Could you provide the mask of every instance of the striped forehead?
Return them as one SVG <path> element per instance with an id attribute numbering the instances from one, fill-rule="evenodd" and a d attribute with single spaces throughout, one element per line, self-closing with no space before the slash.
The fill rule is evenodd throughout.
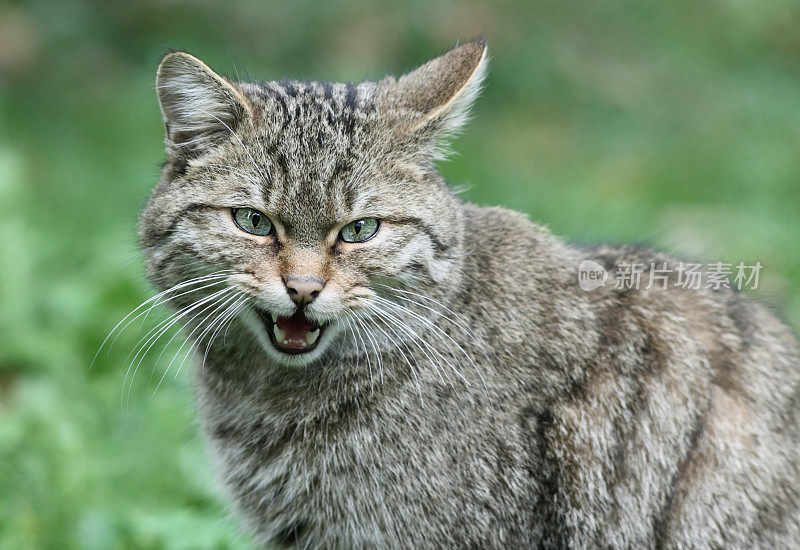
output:
<path id="1" fill-rule="evenodd" d="M 354 199 L 349 183 L 366 156 L 374 111 L 370 101 L 373 86 L 369 83 L 359 85 L 321 82 L 284 81 L 259 84 L 254 98 L 256 123 L 253 129 L 255 139 L 262 145 L 257 150 L 263 151 L 263 158 L 258 159 L 267 169 L 269 181 L 265 190 L 270 210 L 279 214 L 287 225 L 296 228 L 298 235 L 320 230 L 339 223 Z"/>

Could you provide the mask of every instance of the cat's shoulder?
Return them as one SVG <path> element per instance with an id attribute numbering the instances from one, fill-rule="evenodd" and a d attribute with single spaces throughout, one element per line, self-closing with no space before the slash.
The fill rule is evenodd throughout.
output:
<path id="1" fill-rule="evenodd" d="M 556 244 L 561 241 L 552 234 L 546 226 L 534 222 L 525 214 L 508 208 L 496 206 L 479 206 L 468 204 L 464 207 L 465 219 L 465 228 L 468 237 L 494 248 L 499 252 L 507 249 L 512 250 L 550 243 Z"/>

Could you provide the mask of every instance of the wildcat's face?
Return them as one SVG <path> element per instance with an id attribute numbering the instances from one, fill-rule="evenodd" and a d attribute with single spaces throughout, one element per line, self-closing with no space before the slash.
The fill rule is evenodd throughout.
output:
<path id="1" fill-rule="evenodd" d="M 219 286 L 208 285 L 201 295 L 208 300 L 191 325 L 213 316 L 238 315 L 273 362 L 295 366 L 308 364 L 323 356 L 333 343 L 345 337 L 345 328 L 366 320 L 362 316 L 373 309 L 382 284 L 445 284 L 453 266 L 451 254 L 459 239 L 453 197 L 433 168 L 437 133 L 459 124 L 472 89 L 478 85 L 485 47 L 472 42 L 400 79 L 356 85 L 292 82 L 236 85 L 220 78 L 198 60 L 180 52 L 168 55 L 159 68 L 158 86 L 167 129 L 168 164 L 142 218 L 141 234 L 151 279 L 164 290 L 200 275 L 220 273 Z"/>

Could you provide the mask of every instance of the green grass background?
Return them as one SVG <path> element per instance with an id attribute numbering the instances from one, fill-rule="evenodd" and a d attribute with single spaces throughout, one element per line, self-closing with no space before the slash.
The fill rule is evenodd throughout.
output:
<path id="1" fill-rule="evenodd" d="M 357 80 L 406 71 L 456 44 L 480 35 L 488 37 L 492 59 L 486 91 L 476 105 L 474 121 L 455 145 L 459 154 L 441 167 L 450 182 L 472 186 L 466 194 L 473 202 L 513 206 L 570 239 L 645 242 L 706 261 L 763 263 L 760 298 L 780 308 L 797 327 L 800 313 L 800 3 L 793 0 L 680 0 L 444 2 L 297 1 L 284 3 L 203 1 L 0 1 L 0 548 L 161 549 L 250 548 L 211 486 L 211 468 L 198 435 L 187 376 L 168 377 L 152 397 L 166 363 L 153 354 L 142 365 L 128 400 L 123 389 L 125 358 L 142 333 L 130 329 L 89 369 L 90 360 L 108 331 L 126 313 L 151 294 L 136 253 L 135 221 L 163 161 L 162 126 L 152 80 L 160 55 L 169 47 L 188 49 L 225 74 L 264 79 L 288 77 Z"/>

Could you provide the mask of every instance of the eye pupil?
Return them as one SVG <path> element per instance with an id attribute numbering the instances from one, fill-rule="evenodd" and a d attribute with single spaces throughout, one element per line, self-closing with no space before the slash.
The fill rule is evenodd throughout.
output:
<path id="1" fill-rule="evenodd" d="M 260 224 L 261 220 L 261 216 L 257 213 L 253 213 L 251 217 L 251 222 L 254 227 L 256 227 Z"/>
<path id="2" fill-rule="evenodd" d="M 355 222 L 353 227 L 356 234 L 356 236 L 360 234 L 364 224 L 364 220 L 360 220 Z"/>

